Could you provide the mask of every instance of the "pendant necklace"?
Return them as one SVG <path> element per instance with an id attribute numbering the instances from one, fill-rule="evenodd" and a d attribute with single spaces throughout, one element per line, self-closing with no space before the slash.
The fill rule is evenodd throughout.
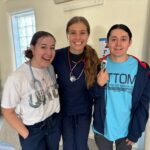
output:
<path id="1" fill-rule="evenodd" d="M 76 77 L 73 73 L 74 70 L 79 63 L 82 62 L 84 63 L 83 55 L 82 58 L 78 61 L 77 62 L 71 61 L 75 64 L 74 65 L 72 68 L 71 63 L 69 52 L 69 49 L 68 51 L 68 59 L 70 70 L 69 78 L 71 82 L 75 82 L 75 81 L 79 80 L 84 71 L 84 65 L 79 75 Z"/>

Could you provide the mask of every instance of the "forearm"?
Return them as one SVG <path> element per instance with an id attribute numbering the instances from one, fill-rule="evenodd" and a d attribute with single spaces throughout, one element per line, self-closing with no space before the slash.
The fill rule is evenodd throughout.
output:
<path id="1" fill-rule="evenodd" d="M 14 109 L 6 109 L 2 108 L 2 112 L 4 117 L 11 126 L 24 138 L 26 138 L 28 136 L 29 132 L 27 128 L 25 126 L 20 118 L 18 118 L 17 114 L 16 114 Z"/>

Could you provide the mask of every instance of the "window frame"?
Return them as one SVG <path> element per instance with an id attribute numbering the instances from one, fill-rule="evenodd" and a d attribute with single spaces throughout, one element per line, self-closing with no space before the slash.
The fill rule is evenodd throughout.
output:
<path id="1" fill-rule="evenodd" d="M 11 24 L 12 38 L 14 50 L 15 69 L 19 67 L 25 60 L 24 54 L 23 53 L 26 48 L 30 46 L 30 41 L 32 36 L 36 31 L 36 22 L 35 13 L 34 9 L 26 9 L 28 10 L 24 10 L 16 12 L 11 13 Z M 27 40 L 24 45 L 24 48 L 22 48 L 23 46 L 21 45 L 23 45 L 20 39 L 22 38 L 20 37 L 23 37 L 19 32 L 21 32 L 18 30 L 23 30 L 23 29 L 27 31 L 28 30 L 30 25 L 27 25 L 25 28 L 25 24 L 28 22 L 25 21 L 24 25 L 22 27 L 17 24 L 19 19 L 19 17 L 24 17 L 25 20 L 29 15 L 34 15 L 32 19 L 32 16 L 31 19 L 32 23 L 31 24 L 32 32 L 30 36 L 29 37 L 26 31 L 24 35 L 24 36 L 24 40 L 25 39 Z M 19 56 L 19 60 L 18 58 L 17 56 Z"/>

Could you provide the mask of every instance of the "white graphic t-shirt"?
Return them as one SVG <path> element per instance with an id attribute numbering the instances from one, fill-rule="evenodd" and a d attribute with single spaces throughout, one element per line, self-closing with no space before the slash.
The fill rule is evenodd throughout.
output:
<path id="1" fill-rule="evenodd" d="M 4 108 L 16 108 L 16 111 L 22 120 L 24 124 L 28 125 L 32 125 L 36 123 L 44 120 L 51 115 L 56 112 L 56 113 L 60 111 L 60 105 L 58 92 L 54 70 L 52 65 L 50 65 L 48 69 L 46 68 L 41 69 L 32 67 L 31 66 L 35 80 L 34 81 L 31 72 L 29 68 L 29 64 L 25 63 L 21 66 L 21 67 L 16 70 L 11 76 L 9 76 L 5 84 L 3 93 L 1 106 Z"/>

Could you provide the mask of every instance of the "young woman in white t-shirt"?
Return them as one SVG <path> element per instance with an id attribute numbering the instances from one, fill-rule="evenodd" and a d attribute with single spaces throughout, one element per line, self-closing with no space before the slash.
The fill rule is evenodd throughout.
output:
<path id="1" fill-rule="evenodd" d="M 55 56 L 55 45 L 56 41 L 53 35 L 47 32 L 43 31 L 37 31 L 33 36 L 30 44 L 30 48 L 25 51 L 25 56 L 30 59 L 23 64 L 14 72 L 9 76 L 5 84 L 1 106 L 4 117 L 13 128 L 18 132 L 21 146 L 23 150 L 59 150 L 60 132 L 60 117 L 59 113 L 60 109 L 59 97 L 57 88 L 58 88 L 53 67 L 51 64 Z"/>

